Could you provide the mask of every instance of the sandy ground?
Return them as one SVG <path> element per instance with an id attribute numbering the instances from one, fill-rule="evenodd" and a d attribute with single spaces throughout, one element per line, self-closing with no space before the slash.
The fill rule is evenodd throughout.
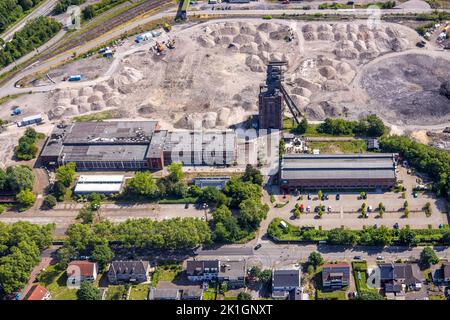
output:
<path id="1" fill-rule="evenodd" d="M 449 122 L 448 99 L 438 94 L 438 86 L 450 76 L 447 54 L 429 49 L 414 49 L 419 37 L 415 31 L 403 25 L 389 23 L 371 24 L 367 21 L 341 22 L 301 22 L 285 20 L 229 19 L 174 27 L 171 32 L 137 45 L 132 37 L 117 49 L 115 59 L 109 60 L 95 56 L 62 66 L 48 72 L 59 88 L 50 92 L 20 96 L 0 107 L 0 118 L 13 120 L 9 115 L 12 105 L 22 105 L 26 114 L 45 113 L 53 124 L 77 115 L 109 109 L 120 110 L 121 117 L 159 119 L 166 129 L 200 127 L 207 128 L 224 128 L 240 123 L 256 112 L 259 87 L 265 80 L 266 63 L 271 60 L 288 60 L 285 83 L 294 101 L 311 121 L 347 115 L 352 120 L 371 113 L 377 113 L 398 132 L 413 131 L 415 125 L 444 125 Z M 176 39 L 176 48 L 157 55 L 153 49 L 155 41 L 163 42 L 169 39 Z M 83 74 L 85 80 L 77 83 L 61 83 L 62 75 Z M 49 85 L 45 75 L 41 75 L 34 85 Z M 287 41 L 286 36 L 291 33 L 295 36 L 292 41 Z"/>

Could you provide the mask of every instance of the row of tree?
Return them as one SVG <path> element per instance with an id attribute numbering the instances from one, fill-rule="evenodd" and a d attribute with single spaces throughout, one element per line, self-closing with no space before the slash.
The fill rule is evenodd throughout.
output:
<path id="1" fill-rule="evenodd" d="M 5 44 L 3 49 L 0 52 L 0 66 L 4 67 L 10 64 L 14 61 L 22 57 L 30 52 L 34 49 L 39 47 L 53 37 L 61 28 L 61 24 L 53 19 L 44 16 L 40 16 L 30 21 L 19 31 L 14 34 L 13 39 Z"/>
<path id="2" fill-rule="evenodd" d="M 39 226 L 28 222 L 19 222 L 11 224 L 7 224 L 0 222 L 0 290 L 1 294 L 6 295 L 13 293 L 23 288 L 26 284 L 30 276 L 31 270 L 40 262 L 40 251 L 47 247 L 51 244 L 54 225 Z"/>
<path id="3" fill-rule="evenodd" d="M 414 167 L 421 172 L 428 174 L 435 182 L 435 188 L 438 194 L 450 200 L 450 154 L 446 151 L 419 143 L 405 136 L 392 135 L 388 137 L 383 137 L 380 141 L 380 146 L 383 151 L 388 152 L 397 152 L 407 159 L 410 165 Z"/>
<path id="4" fill-rule="evenodd" d="M 396 242 L 406 245 L 415 245 L 424 242 L 438 242 L 444 244 L 450 244 L 450 229 L 411 229 L 407 227 L 400 229 L 388 229 L 385 225 L 378 228 L 370 227 L 366 227 L 361 230 L 353 230 L 346 228 L 337 228 L 329 230 L 321 230 L 313 228 L 304 227 L 299 229 L 294 235 L 298 240 L 313 241 L 323 240 L 332 245 L 350 245 L 348 246 L 361 245 L 388 246 Z M 275 239 L 282 239 L 284 233 L 289 232 L 289 229 L 284 229 L 279 226 L 281 219 L 274 219 L 269 226 L 268 230 L 268 234 Z"/>
<path id="5" fill-rule="evenodd" d="M 39 4 L 43 0 L 2 0 L 0 3 L 0 34 L 4 31 L 11 25 L 17 21 L 23 16 L 24 12 L 34 7 Z"/>
<path id="6" fill-rule="evenodd" d="M 324 122 L 319 125 L 317 131 L 321 133 L 325 133 L 333 135 L 354 135 L 370 137 L 378 137 L 383 135 L 385 131 L 385 126 L 382 120 L 378 116 L 374 115 L 369 115 L 363 119 L 356 121 L 349 121 L 342 119 L 336 119 L 326 118 Z"/>

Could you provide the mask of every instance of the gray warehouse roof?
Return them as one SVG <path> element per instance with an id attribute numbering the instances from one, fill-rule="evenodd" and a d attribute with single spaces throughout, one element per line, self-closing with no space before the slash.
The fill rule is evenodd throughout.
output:
<path id="1" fill-rule="evenodd" d="M 395 179 L 395 173 L 394 158 L 392 154 L 354 154 L 336 155 L 328 154 L 312 155 L 287 155 L 283 157 L 281 164 L 281 179 L 307 179 L 311 180 L 318 179 L 388 179 Z"/>

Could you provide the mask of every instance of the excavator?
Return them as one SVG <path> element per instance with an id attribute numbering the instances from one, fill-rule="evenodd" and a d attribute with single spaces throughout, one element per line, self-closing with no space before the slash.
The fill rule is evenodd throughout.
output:
<path id="1" fill-rule="evenodd" d="M 157 40 L 155 45 L 154 48 L 158 54 L 162 53 L 165 49 L 164 45 L 160 43 Z"/>
<path id="2" fill-rule="evenodd" d="M 175 40 L 171 40 L 169 39 L 166 45 L 168 49 L 174 49 L 175 47 Z"/>

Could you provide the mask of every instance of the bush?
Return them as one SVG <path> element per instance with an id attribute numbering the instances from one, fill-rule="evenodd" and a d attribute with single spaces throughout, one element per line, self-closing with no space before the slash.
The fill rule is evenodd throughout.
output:
<path id="1" fill-rule="evenodd" d="M 28 189 L 22 189 L 16 196 L 16 197 L 21 207 L 20 206 L 20 210 L 25 210 L 29 208 L 35 203 L 36 199 L 36 195 L 33 193 Z"/>
<path id="2" fill-rule="evenodd" d="M 44 198 L 43 203 L 44 207 L 48 209 L 51 209 L 55 207 L 57 203 L 57 199 L 52 195 L 48 195 Z"/>

